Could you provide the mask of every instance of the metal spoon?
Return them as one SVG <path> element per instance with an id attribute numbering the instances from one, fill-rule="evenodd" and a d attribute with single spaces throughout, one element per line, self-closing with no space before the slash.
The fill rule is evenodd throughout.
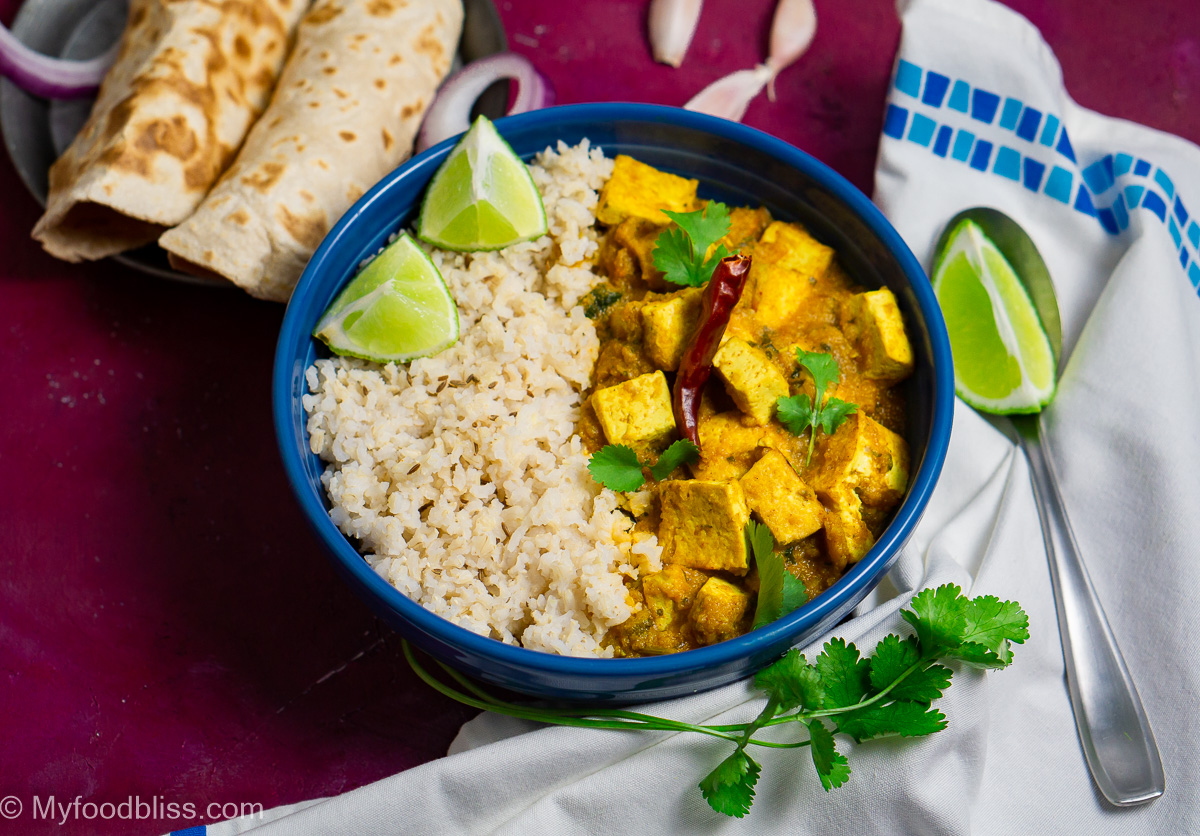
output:
<path id="1" fill-rule="evenodd" d="M 1021 446 L 1029 461 L 1033 486 L 1050 567 L 1070 698 L 1083 750 L 1095 784 L 1110 803 L 1123 807 L 1148 802 L 1164 794 L 1165 780 L 1160 754 L 1138 693 L 1086 569 L 1065 510 L 1056 473 L 1039 414 L 1011 417 Z M 998 210 L 980 207 L 964 210 L 949 221 L 934 252 L 941 252 L 951 231 L 967 217 L 977 223 L 1009 261 L 1031 298 L 1048 335 L 1059 371 L 1063 367 L 1061 323 L 1054 289 L 1048 271 L 1032 240 L 1016 222 Z"/>

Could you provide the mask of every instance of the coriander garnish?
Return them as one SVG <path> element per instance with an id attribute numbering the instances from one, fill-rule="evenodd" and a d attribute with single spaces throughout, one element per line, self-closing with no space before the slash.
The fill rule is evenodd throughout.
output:
<path id="1" fill-rule="evenodd" d="M 685 213 L 663 210 L 679 227 L 665 229 L 657 238 L 652 256 L 656 268 L 662 271 L 666 280 L 675 284 L 696 287 L 702 285 L 710 279 L 718 263 L 730 253 L 723 244 L 718 246 L 711 257 L 706 258 L 709 247 L 729 233 L 730 221 L 728 206 L 712 200 L 703 209 Z"/>
<path id="2" fill-rule="evenodd" d="M 1011 663 L 1011 643 L 1022 643 L 1029 637 L 1027 616 L 1018 604 L 989 596 L 967 599 L 956 585 L 948 584 L 919 592 L 901 614 L 915 629 L 914 637 L 890 635 L 878 643 L 872 655 L 862 658 L 856 646 L 839 638 L 830 639 L 812 664 L 795 648 L 756 675 L 753 682 L 768 697 L 761 714 L 749 724 L 697 725 L 622 709 L 559 708 L 502 701 L 447 665 L 440 666 L 454 684 L 446 684 L 426 671 L 407 642 L 403 642 L 404 655 L 419 677 L 440 693 L 465 704 L 505 715 L 565 726 L 646 731 L 693 732 L 730 741 L 737 747 L 700 782 L 701 793 L 715 811 L 741 819 L 752 805 L 761 767 L 745 750 L 750 745 L 790 748 L 809 746 L 819 780 L 826 791 L 843 785 L 851 775 L 847 756 L 837 751 L 835 735 L 844 734 L 859 742 L 884 736 L 919 737 L 939 731 L 948 725 L 944 713 L 929 706 L 950 684 L 952 671 L 939 662 L 957 660 L 976 667 L 1000 669 Z M 798 723 L 808 730 L 808 739 L 788 742 L 755 739 L 754 734 L 764 727 Z"/>
<path id="3" fill-rule="evenodd" d="M 815 400 L 804 394 L 777 399 L 777 417 L 793 434 L 800 435 L 807 429 L 811 430 L 808 451 L 805 464 L 809 464 L 813 453 L 817 427 L 830 436 L 857 409 L 857 405 L 832 397 L 825 399 L 824 394 L 827 387 L 838 382 L 840 377 L 837 361 L 831 354 L 809 352 L 796 348 L 796 354 L 799 364 L 809 372 L 813 379 L 815 387 Z"/>
<path id="4" fill-rule="evenodd" d="M 774 539 L 769 528 L 752 520 L 746 525 L 746 533 L 759 575 L 759 590 L 753 625 L 754 629 L 775 621 L 796 609 L 809 599 L 805 584 L 786 569 L 782 556 L 774 552 Z"/>
<path id="5" fill-rule="evenodd" d="M 662 481 L 679 466 L 699 459 L 699 448 L 687 439 L 681 439 L 670 445 L 654 464 L 640 461 L 635 451 L 624 445 L 606 445 L 589 458 L 588 469 L 595 480 L 605 487 L 615 491 L 624 492 L 635 491 L 645 483 L 643 468 L 648 468 L 655 481 Z"/>

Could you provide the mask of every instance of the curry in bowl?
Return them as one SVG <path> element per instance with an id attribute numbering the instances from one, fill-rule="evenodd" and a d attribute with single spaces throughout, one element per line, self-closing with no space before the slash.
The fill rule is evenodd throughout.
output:
<path id="1" fill-rule="evenodd" d="M 723 246 L 750 258 L 740 295 L 713 350 L 711 380 L 695 394 L 693 424 L 700 455 L 638 490 L 613 492 L 593 480 L 588 461 L 602 448 L 620 444 L 651 464 L 679 437 L 671 389 L 707 314 L 704 289 L 667 286 L 655 263 L 655 244 L 675 213 L 708 212 L 695 181 L 655 170 L 628 157 L 609 159 L 586 143 L 545 150 L 530 166 L 549 220 L 549 235 L 495 252 L 430 252 L 458 305 L 463 336 L 443 353 L 399 366 L 332 356 L 316 360 L 306 372 L 309 445 L 327 465 L 322 477 L 334 523 L 354 541 L 374 571 L 421 606 L 477 634 L 554 654 L 612 657 L 670 653 L 722 641 L 750 630 L 760 578 L 744 531 L 752 520 L 766 525 L 787 569 L 816 596 L 870 549 L 908 486 L 903 380 L 913 369 L 912 351 L 891 291 L 859 288 L 839 265 L 835 253 L 796 224 L 777 221 L 757 206 L 732 209 Z M 845 406 L 840 422 L 798 431 L 779 405 L 806 397 L 813 406 L 838 400 Z M 822 395 L 804 357 L 823 356 L 837 369 Z"/>
<path id="2" fill-rule="evenodd" d="M 913 354 L 892 291 L 859 288 L 840 266 L 834 251 L 812 237 L 801 225 L 773 220 L 766 208 L 732 208 L 725 247 L 751 257 L 751 269 L 713 360 L 715 376 L 701 396 L 698 418 L 699 460 L 639 494 L 630 495 L 624 507 L 636 519 L 635 532 L 654 533 L 662 547 L 663 569 L 629 582 L 635 615 L 610 631 L 608 641 L 619 656 L 682 651 L 741 635 L 749 629 L 759 580 L 743 531 L 752 517 L 767 525 L 788 569 L 813 596 L 827 588 L 873 544 L 908 485 L 908 447 L 903 438 L 904 396 L 899 384 L 913 372 Z M 578 430 L 589 450 L 624 443 L 645 456 L 659 455 L 677 436 L 669 385 L 702 314 L 701 288 L 672 289 L 654 263 L 655 245 L 667 225 L 662 210 L 685 212 L 703 209 L 696 182 L 620 156 L 600 196 L 596 218 L 607 227 L 598 258 L 606 279 L 585 301 L 602 339 Z M 777 418 L 777 400 L 803 394 L 816 398 L 813 378 L 797 361 L 797 350 L 831 355 L 842 374 L 830 393 L 858 407 L 829 437 L 820 432 L 810 460 L 808 432 L 797 436 Z"/>

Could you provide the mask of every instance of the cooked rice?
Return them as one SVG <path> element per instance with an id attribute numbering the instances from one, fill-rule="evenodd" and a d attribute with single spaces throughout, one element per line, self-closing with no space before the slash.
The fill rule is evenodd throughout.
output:
<path id="1" fill-rule="evenodd" d="M 617 495 L 596 485 L 587 471 L 587 453 L 574 429 L 599 345 L 594 326 L 576 302 L 601 279 L 592 271 L 598 246 L 594 214 L 598 191 L 612 172 L 612 162 L 586 142 L 543 152 L 531 168 L 549 217 L 549 236 L 491 253 L 431 252 L 457 303 L 462 327 L 459 342 L 435 357 L 386 366 L 345 358 L 319 360 L 305 372 L 310 394 L 304 397 L 311 447 L 328 465 L 322 476 L 331 504 L 331 518 L 347 536 L 355 538 L 375 571 L 420 605 L 474 632 L 533 649 L 569 655 L 612 655 L 599 644 L 607 629 L 630 617 L 623 577 L 661 568 L 661 551 L 654 537 L 634 539 L 629 519 L 617 509 Z"/>

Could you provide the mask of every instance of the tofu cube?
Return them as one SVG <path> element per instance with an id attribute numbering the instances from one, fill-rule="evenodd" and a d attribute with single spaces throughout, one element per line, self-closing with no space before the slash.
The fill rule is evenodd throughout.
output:
<path id="1" fill-rule="evenodd" d="M 608 443 L 627 445 L 639 453 L 659 452 L 669 444 L 675 432 L 675 425 L 670 392 L 663 372 L 658 371 L 633 378 L 616 385 L 598 390 L 593 394 L 590 400 Z"/>
<path id="2" fill-rule="evenodd" d="M 665 224 L 651 222 L 639 217 L 630 217 L 620 223 L 610 231 L 608 244 L 626 251 L 636 267 L 636 276 L 644 281 L 653 289 L 662 289 L 673 286 L 666 282 L 653 262 L 653 254 L 659 234 L 666 228 Z"/>
<path id="3" fill-rule="evenodd" d="M 666 565 L 662 571 L 645 576 L 642 580 L 643 600 L 657 631 L 666 631 L 680 622 L 694 604 L 695 596 L 710 578 L 705 573 L 679 565 Z"/>
<path id="4" fill-rule="evenodd" d="M 664 226 L 672 221 L 661 211 L 688 212 L 700 208 L 696 196 L 698 181 L 663 172 L 625 155 L 617 155 L 612 175 L 601 191 L 596 212 L 597 221 L 612 226 L 632 217 L 639 218 Z"/>
<path id="5" fill-rule="evenodd" d="M 713 644 L 739 635 L 750 603 L 751 593 L 724 579 L 717 577 L 710 577 L 696 594 L 689 616 L 695 638 L 702 644 Z"/>
<path id="6" fill-rule="evenodd" d="M 766 227 L 772 223 L 770 212 L 765 208 L 734 207 L 730 211 L 730 230 L 721 241 L 731 251 L 747 248 L 752 248 L 757 243 Z"/>
<path id="7" fill-rule="evenodd" d="M 823 517 L 827 550 L 831 561 L 840 572 L 849 564 L 856 563 L 867 553 L 876 539 L 863 519 L 861 501 L 851 488 L 844 486 L 824 495 L 826 502 Z"/>
<path id="8" fill-rule="evenodd" d="M 814 491 L 800 478 L 784 456 L 776 450 L 768 450 L 740 480 L 749 507 L 767 525 L 778 544 L 785 545 L 810 536 L 821 528 L 823 523 L 823 509 Z"/>
<path id="9" fill-rule="evenodd" d="M 688 288 L 666 298 L 645 303 L 641 309 L 643 322 L 644 350 L 649 359 L 659 368 L 670 371 L 676 370 L 701 314 L 702 288 Z"/>
<path id="10" fill-rule="evenodd" d="M 820 443 L 811 478 L 811 482 L 817 493 L 827 504 L 847 488 L 860 498 L 863 504 L 875 509 L 888 510 L 900 501 L 907 487 L 909 454 L 906 442 L 898 435 L 860 411 L 853 414 L 824 442 Z"/>
<path id="11" fill-rule="evenodd" d="M 864 375 L 869 378 L 893 384 L 909 376 L 913 372 L 914 362 L 912 348 L 906 334 L 902 317 L 894 296 L 888 288 L 854 295 L 843 303 L 841 314 L 843 332 L 855 346 L 865 362 Z"/>
<path id="12" fill-rule="evenodd" d="M 701 415 L 698 424 L 698 433 L 700 440 L 700 461 L 692 466 L 693 476 L 697 479 L 714 481 L 737 480 L 749 470 L 754 463 L 764 431 L 762 427 L 748 427 L 743 424 L 741 412 L 732 411 L 710 415 Z"/>
<path id="13" fill-rule="evenodd" d="M 764 231 L 754 253 L 755 260 L 780 266 L 800 274 L 803 279 L 822 279 L 834 260 L 835 254 L 834 250 L 813 238 L 804 227 L 798 224 L 777 221 L 769 225 Z"/>
<path id="14" fill-rule="evenodd" d="M 780 265 L 755 260 L 751 264 L 750 278 L 753 288 L 753 311 L 758 324 L 774 330 L 779 330 L 816 296 L 812 282 L 800 273 Z"/>
<path id="15" fill-rule="evenodd" d="M 774 414 L 776 399 L 789 396 L 789 386 L 780 369 L 759 349 L 736 337 L 731 337 L 723 342 L 714 357 L 713 366 L 724 381 L 727 392 L 741 411 L 750 417 L 756 425 L 766 425 Z"/>
<path id="16" fill-rule="evenodd" d="M 745 574 L 749 566 L 744 530 L 749 518 L 749 510 L 740 485 L 736 482 L 693 480 L 672 480 L 660 484 L 661 516 L 659 531 L 659 541 L 663 548 L 662 561 L 698 569 L 727 571 L 739 575 Z"/>

